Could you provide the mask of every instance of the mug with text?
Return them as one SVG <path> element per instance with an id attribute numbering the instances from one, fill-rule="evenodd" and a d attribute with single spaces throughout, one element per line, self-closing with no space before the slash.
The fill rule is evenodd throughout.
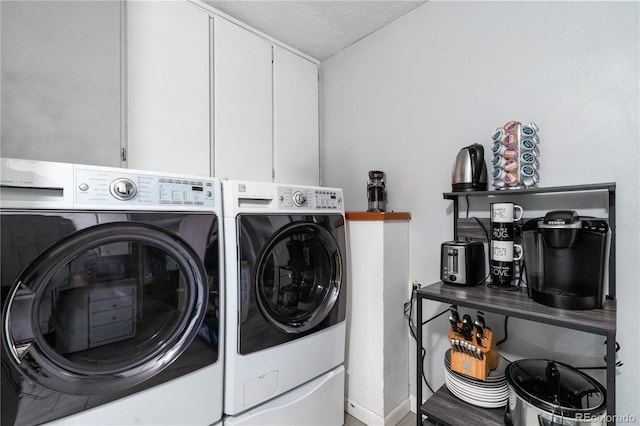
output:
<path id="1" fill-rule="evenodd" d="M 514 260 L 517 261 L 522 258 L 522 247 L 518 244 L 514 244 L 515 230 L 514 222 L 522 219 L 523 211 L 522 207 L 510 202 L 491 203 L 490 221 L 490 260 L 489 265 L 492 284 L 499 286 L 511 286 L 514 276 Z"/>
<path id="2" fill-rule="evenodd" d="M 520 244 L 514 244 L 513 241 L 499 241 L 491 240 L 491 252 L 489 265 L 490 269 L 491 279 L 493 285 L 502 286 L 511 286 L 514 279 L 514 260 L 517 261 L 521 259 L 523 254 L 522 248 Z"/>
<path id="3" fill-rule="evenodd" d="M 522 207 L 511 202 L 501 202 L 497 203 L 491 203 L 491 222 L 504 223 L 512 223 L 521 220 L 523 215 L 523 209 Z"/>

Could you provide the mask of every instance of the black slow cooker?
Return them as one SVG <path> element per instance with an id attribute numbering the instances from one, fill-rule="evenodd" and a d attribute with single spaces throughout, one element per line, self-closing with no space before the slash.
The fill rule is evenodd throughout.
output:
<path id="1" fill-rule="evenodd" d="M 538 425 L 543 426 L 568 425 L 572 426 L 593 425 L 606 425 L 606 391 L 602 385 L 590 376 L 568 365 L 555 361 L 543 359 L 523 359 L 512 363 L 506 368 L 505 373 L 509 391 L 509 401 L 505 417 L 505 424 L 509 426 L 525 426 Z"/>

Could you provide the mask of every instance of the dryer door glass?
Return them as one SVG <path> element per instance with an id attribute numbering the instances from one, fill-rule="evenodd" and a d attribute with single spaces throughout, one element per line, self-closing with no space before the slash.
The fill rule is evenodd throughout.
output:
<path id="1" fill-rule="evenodd" d="M 158 226 L 143 223 L 113 222 L 90 227 L 68 235 L 40 254 L 17 279 L 8 296 L 3 321 L 3 338 L 13 365 L 27 377 L 48 389 L 71 394 L 99 394 L 120 391 L 150 379 L 173 363 L 188 347 L 198 334 L 205 335 L 208 344 L 215 339 L 216 328 L 207 329 L 204 322 L 209 304 L 209 285 L 202 257 L 185 239 Z"/>
<path id="2" fill-rule="evenodd" d="M 342 263 L 340 251 L 333 236 L 322 226 L 313 222 L 297 222 L 285 227 L 273 235 L 263 248 L 258 258 L 255 280 L 257 300 L 262 312 L 274 327 L 287 333 L 300 333 L 311 329 L 323 321 L 335 304 L 339 294 L 342 281 Z"/>

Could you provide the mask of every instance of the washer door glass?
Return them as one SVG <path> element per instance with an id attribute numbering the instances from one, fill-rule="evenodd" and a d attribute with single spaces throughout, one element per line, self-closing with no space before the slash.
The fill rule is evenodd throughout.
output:
<path id="1" fill-rule="evenodd" d="M 292 223 L 272 236 L 259 255 L 254 279 L 258 304 L 263 314 L 274 327 L 287 333 L 300 333 L 311 329 L 323 321 L 335 304 L 339 294 L 342 280 L 342 262 L 339 249 L 333 236 L 323 227 L 313 222 Z"/>
<path id="2" fill-rule="evenodd" d="M 20 276 L 9 294 L 3 316 L 3 340 L 11 361 L 25 376 L 43 386 L 56 391 L 75 394 L 100 394 L 121 390 L 145 381 L 163 370 L 181 355 L 197 334 L 206 312 L 208 294 L 205 270 L 193 249 L 177 235 L 153 225 L 115 222 L 90 227 L 71 235 L 43 252 Z"/>

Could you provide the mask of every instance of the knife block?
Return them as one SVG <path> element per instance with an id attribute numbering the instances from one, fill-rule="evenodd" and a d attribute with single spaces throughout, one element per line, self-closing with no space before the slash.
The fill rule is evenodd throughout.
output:
<path id="1" fill-rule="evenodd" d="M 474 337 L 470 340 L 466 340 L 463 335 L 455 331 L 451 328 L 448 335 L 451 346 L 451 370 L 480 380 L 485 381 L 489 372 L 497 367 L 499 360 L 499 355 L 496 344 L 493 338 L 493 333 L 491 329 L 483 328 L 483 335 L 480 346 Z M 464 350 L 460 344 L 453 344 L 457 341 L 466 343 L 468 349 Z M 474 326 L 472 336 L 476 335 L 477 329 Z"/>

